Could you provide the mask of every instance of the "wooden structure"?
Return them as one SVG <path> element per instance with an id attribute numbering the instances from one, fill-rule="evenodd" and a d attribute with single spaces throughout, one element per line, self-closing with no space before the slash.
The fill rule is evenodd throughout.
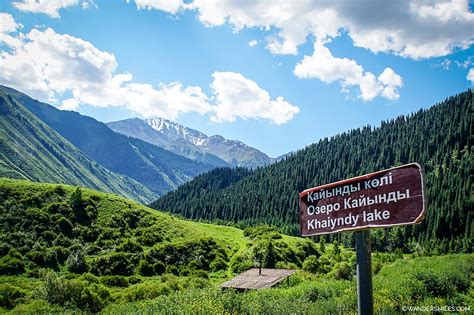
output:
<path id="1" fill-rule="evenodd" d="M 296 271 L 295 270 L 277 269 L 268 269 L 262 268 L 261 271 L 257 268 L 253 268 L 249 270 L 244 272 L 230 280 L 220 285 L 221 288 L 232 288 L 244 290 L 249 289 L 254 289 L 269 288 L 274 286 L 282 281 L 287 278 Z"/>

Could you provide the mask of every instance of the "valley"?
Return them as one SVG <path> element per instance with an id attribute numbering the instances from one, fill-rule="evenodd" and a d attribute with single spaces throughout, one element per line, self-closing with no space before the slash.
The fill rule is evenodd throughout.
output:
<path id="1" fill-rule="evenodd" d="M 223 159 L 195 149 L 187 158 L 178 150 L 156 146 L 150 139 L 116 133 L 100 122 L 74 112 L 58 110 L 4 86 L 0 89 L 2 134 L 0 193 L 1 244 L 0 275 L 0 310 L 4 313 L 55 313 L 72 312 L 101 313 L 317 313 L 319 309 L 336 313 L 354 313 L 357 308 L 355 270 L 354 234 L 350 232 L 307 238 L 299 238 L 297 227 L 297 195 L 305 188 L 329 181 L 415 160 L 421 163 L 427 178 L 428 208 L 426 220 L 415 226 L 372 229 L 374 295 L 376 312 L 399 312 L 410 306 L 456 305 L 467 309 L 472 303 L 472 279 L 474 260 L 472 252 L 472 200 L 464 197 L 471 193 L 472 135 L 470 131 L 473 100 L 471 91 L 461 93 L 429 109 L 382 123 L 379 128 L 365 127 L 326 139 L 288 156 L 284 159 L 256 169 L 232 167 Z M 287 283 L 274 288 L 243 292 L 220 289 L 219 284 L 261 263 L 263 267 L 297 270 Z M 385 220 L 389 214 L 381 208 L 346 217 L 342 220 L 329 218 L 329 208 L 324 208 L 328 220 L 312 220 L 307 227 L 315 229 L 330 226 Z M 435 193 L 450 187 L 444 195 Z"/>
<path id="2" fill-rule="evenodd" d="M 18 180 L 0 179 L 0 212 L 3 224 L 0 266 L 0 306 L 3 313 L 51 313 L 80 311 L 110 313 L 198 313 L 202 312 L 221 313 L 309 313 L 322 308 L 331 312 L 354 312 L 357 305 L 353 275 L 354 251 L 339 245 L 337 241 L 331 244 L 282 235 L 275 228 L 263 226 L 242 230 L 235 228 L 188 221 L 152 209 L 118 196 L 66 185 L 44 184 Z M 467 307 L 472 304 L 470 275 L 474 272 L 474 254 L 427 255 L 420 253 L 404 254 L 398 250 L 392 253 L 374 253 L 375 309 L 379 312 L 398 312 L 403 305 L 447 305 L 454 302 Z M 234 274 L 246 270 L 255 264 L 255 253 L 263 250 L 265 267 L 290 268 L 300 270 L 290 278 L 289 286 L 283 283 L 280 287 L 240 293 L 232 290 L 221 291 L 217 286 Z"/>

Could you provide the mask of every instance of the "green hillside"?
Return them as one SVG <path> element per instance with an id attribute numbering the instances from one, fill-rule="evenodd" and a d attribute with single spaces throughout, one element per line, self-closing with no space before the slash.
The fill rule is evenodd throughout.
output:
<path id="1" fill-rule="evenodd" d="M 382 122 L 380 128 L 363 127 L 330 138 L 326 138 L 297 152 L 283 161 L 241 176 L 229 185 L 214 185 L 226 173 L 240 171 L 218 170 L 203 175 L 152 203 L 152 207 L 180 214 L 187 218 L 207 220 L 213 222 L 230 222 L 243 227 L 258 223 L 272 224 L 280 227 L 282 231 L 295 235 L 298 233 L 298 192 L 307 188 L 411 162 L 418 162 L 425 171 L 428 207 L 426 219 L 421 224 L 405 228 L 375 231 L 373 240 L 375 248 L 389 250 L 398 247 L 406 251 L 414 251 L 419 244 L 429 244 L 438 251 L 471 251 L 474 237 L 473 215 L 472 211 L 474 204 L 472 184 L 473 154 L 472 150 L 473 136 L 473 91 L 466 91 L 428 109 L 387 121 Z M 333 236 L 347 244 L 351 244 L 352 238 L 351 234 L 346 233 Z"/>
<path id="2" fill-rule="evenodd" d="M 301 267 L 306 257 L 317 252 L 316 244 L 310 241 L 281 235 L 270 228 L 266 228 L 269 238 L 264 240 L 254 235 L 256 230 L 244 231 L 234 228 L 180 220 L 119 196 L 71 186 L 38 183 L 9 179 L 0 179 L 0 224 L 2 228 L 0 236 L 0 275 L 24 277 L 35 279 L 44 278 L 46 270 L 53 270 L 75 278 L 88 272 L 94 277 L 102 277 L 104 283 L 123 282 L 127 284 L 140 283 L 151 277 L 168 274 L 186 278 L 205 278 L 224 279 L 234 272 L 245 270 L 255 264 L 252 255 L 255 247 L 271 245 L 272 260 L 264 260 L 265 267 L 288 263 Z"/>
<path id="3" fill-rule="evenodd" d="M 2 256 L 15 247 L 21 254 L 30 253 L 35 246 L 41 252 L 51 247 L 62 247 L 66 251 L 79 249 L 94 262 L 93 257 L 99 257 L 117 252 L 127 253 L 126 257 L 131 260 L 131 269 L 137 269 L 139 259 L 148 259 L 147 255 L 143 256 L 142 252 L 166 244 L 193 244 L 204 240 L 222 252 L 222 258 L 227 264 L 234 254 L 241 254 L 247 251 L 252 242 L 244 235 L 244 231 L 236 228 L 182 220 L 116 195 L 65 185 L 48 184 L 10 179 L 0 178 L 0 205 L 2 225 Z M 315 246 L 310 240 L 281 235 L 268 226 L 267 231 L 278 234 L 278 240 L 292 246 Z M 48 266 L 46 261 L 39 264 L 26 256 L 25 264 L 33 269 Z M 292 262 L 301 266 L 306 250 L 311 252 L 310 248 L 293 255 Z M 179 258 L 191 262 L 193 256 Z M 167 264 L 163 267 L 176 267 L 174 263 Z M 26 226 L 30 226 L 27 233 L 21 229 Z M 186 268 L 185 264 L 177 267 Z M 135 257 L 132 253 L 139 253 Z"/>
<path id="4" fill-rule="evenodd" d="M 141 202 L 148 202 L 156 198 L 155 194 L 143 185 L 128 177 L 111 172 L 95 162 L 48 126 L 42 122 L 11 96 L 0 89 L 0 176 L 41 182 L 62 183 L 85 186 L 102 191 L 113 192 Z"/>
<path id="5" fill-rule="evenodd" d="M 354 276 L 355 256 L 353 250 L 342 248 L 336 243 L 328 245 L 315 243 L 310 240 L 285 236 L 268 226 L 249 228 L 243 231 L 237 228 L 185 221 L 149 208 L 119 196 L 71 186 L 47 184 L 0 178 L 0 313 L 27 313 L 102 312 L 106 314 L 154 313 L 216 314 L 243 313 L 310 313 L 316 309 L 332 312 L 354 312 L 356 308 L 356 294 Z M 376 310 L 392 313 L 400 310 L 403 305 L 472 305 L 471 277 L 473 273 L 473 254 L 454 255 L 435 257 L 404 256 L 399 250 L 392 253 L 374 253 L 373 260 Z M 290 280 L 289 287 L 285 284 L 277 288 L 244 293 L 219 290 L 218 285 L 230 277 L 255 265 L 257 257 L 265 267 L 290 268 L 299 270 Z"/>
<path id="6" fill-rule="evenodd" d="M 84 116 L 76 112 L 59 110 L 52 106 L 35 100 L 22 93 L 10 88 L 0 86 L 1 91 L 24 106 L 46 124 L 99 164 L 116 173 L 127 176 L 143 184 L 156 194 L 161 195 L 175 188 L 179 185 L 191 179 L 197 175 L 214 167 L 210 165 L 196 162 L 141 140 L 128 137 L 114 132 L 104 124 L 90 117 Z"/>

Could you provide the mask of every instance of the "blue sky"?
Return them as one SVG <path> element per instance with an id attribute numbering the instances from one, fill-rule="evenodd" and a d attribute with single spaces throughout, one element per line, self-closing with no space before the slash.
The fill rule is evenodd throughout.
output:
<path id="1" fill-rule="evenodd" d="M 294 1 L 290 4 L 278 1 L 252 1 L 243 5 L 241 1 L 224 0 L 214 4 L 208 1 L 151 0 L 119 1 L 64 0 L 38 1 L 0 1 L 0 83 L 16 88 L 34 97 L 62 108 L 76 110 L 104 122 L 134 117 L 148 118 L 163 116 L 210 135 L 219 134 L 230 139 L 238 139 L 274 157 L 304 147 L 324 137 L 369 124 L 378 125 L 380 121 L 428 107 L 454 94 L 472 87 L 474 76 L 474 30 L 473 4 L 464 1 L 399 3 L 391 7 L 382 1 L 366 1 L 356 8 L 352 7 L 356 2 L 342 1 L 330 6 L 325 2 Z"/>

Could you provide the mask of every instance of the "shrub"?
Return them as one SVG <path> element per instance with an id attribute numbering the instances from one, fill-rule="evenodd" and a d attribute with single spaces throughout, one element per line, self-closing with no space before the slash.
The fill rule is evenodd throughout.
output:
<path id="1" fill-rule="evenodd" d="M 153 265 L 151 264 L 146 260 L 143 259 L 139 261 L 138 268 L 137 267 L 139 275 L 148 276 L 152 276 L 156 273 L 155 272 Z"/>
<path id="2" fill-rule="evenodd" d="M 37 295 L 51 304 L 67 307 L 77 308 L 81 310 L 92 312 L 98 312 L 106 305 L 110 298 L 110 292 L 102 285 L 81 280 L 67 280 L 63 277 L 55 273 L 51 272 L 44 275 L 42 286 L 38 290 Z"/>
<path id="3" fill-rule="evenodd" d="M 54 214 L 62 214 L 65 216 L 69 216 L 72 214 L 72 210 L 69 205 L 65 202 L 53 202 L 48 204 L 43 208 L 47 213 Z M 55 216 L 51 216 L 51 220 L 53 217 Z"/>
<path id="4" fill-rule="evenodd" d="M 179 279 L 176 275 L 167 273 L 161 276 L 161 280 L 168 285 L 170 289 L 174 291 L 178 291 L 182 289 L 182 286 L 179 280 L 177 279 Z"/>
<path id="5" fill-rule="evenodd" d="M 283 262 L 281 261 L 277 263 L 276 266 L 277 269 L 285 269 L 294 270 L 298 269 L 297 265 L 293 263 L 289 262 Z"/>
<path id="6" fill-rule="evenodd" d="M 314 274 L 318 273 L 320 270 L 320 263 L 318 259 L 315 255 L 310 255 L 312 256 L 308 256 L 303 263 L 303 270 L 307 271 Z"/>
<path id="7" fill-rule="evenodd" d="M 49 252 L 54 252 L 54 254 L 56 257 L 57 261 L 59 264 L 63 264 L 67 259 L 69 257 L 70 251 L 66 248 L 64 248 L 60 246 L 53 246 L 48 249 Z"/>
<path id="8" fill-rule="evenodd" d="M 92 272 L 98 275 L 119 275 L 128 276 L 132 275 L 134 270 L 134 266 L 130 259 L 132 254 L 127 254 L 122 252 L 118 252 L 107 255 L 101 256 L 95 259 L 92 264 Z"/>
<path id="9" fill-rule="evenodd" d="M 202 289 L 208 287 L 209 287 L 209 282 L 205 279 L 202 277 L 190 277 L 188 281 L 187 287 L 193 289 Z"/>
<path id="10" fill-rule="evenodd" d="M 282 237 L 280 233 L 278 231 L 276 227 L 272 226 L 265 225 L 261 225 L 259 226 L 246 228 L 244 231 L 244 235 L 252 240 L 256 240 L 264 238 L 267 239 L 281 239 Z"/>
<path id="11" fill-rule="evenodd" d="M 62 217 L 57 221 L 57 226 L 59 227 L 59 231 L 63 234 L 68 237 L 71 237 L 73 232 L 73 227 L 72 223 L 66 218 Z"/>
<path id="12" fill-rule="evenodd" d="M 24 262 L 20 259 L 16 257 L 11 257 L 10 254 L 0 259 L 0 274 L 5 275 L 15 275 L 23 273 L 25 270 L 25 266 Z"/>
<path id="13" fill-rule="evenodd" d="M 61 276 L 53 272 L 50 272 L 43 275 L 42 284 L 38 291 L 37 295 L 42 299 L 46 301 L 51 304 L 64 305 L 67 299 L 66 284 L 66 280 Z"/>
<path id="14" fill-rule="evenodd" d="M 333 269 L 330 274 L 336 279 L 340 280 L 341 279 L 349 280 L 352 279 L 353 273 L 353 271 L 350 265 L 346 262 L 340 262 L 335 264 Z"/>
<path id="15" fill-rule="evenodd" d="M 44 266 L 44 254 L 43 250 L 39 251 L 35 250 L 31 250 L 33 251 L 28 252 L 26 256 L 28 260 L 33 262 L 39 266 Z"/>
<path id="16" fill-rule="evenodd" d="M 17 287 L 9 284 L 0 284 L 0 307 L 7 308 L 9 309 L 20 303 L 22 298 L 26 296 L 26 292 L 20 288 Z"/>
<path id="17" fill-rule="evenodd" d="M 383 267 L 383 263 L 379 260 L 374 260 L 372 264 L 372 268 L 373 274 L 378 274 L 382 268 Z"/>
<path id="18" fill-rule="evenodd" d="M 162 262 L 158 261 L 160 262 L 156 262 L 153 266 L 153 267 L 155 274 L 159 275 L 163 274 L 166 270 L 166 267 Z"/>
<path id="19" fill-rule="evenodd" d="M 423 283 L 427 291 L 431 294 L 436 297 L 446 297 L 451 295 L 455 293 L 456 289 L 454 285 L 446 275 L 433 273 L 418 272 L 415 277 Z"/>
<path id="20" fill-rule="evenodd" d="M 149 281 L 147 282 L 131 286 L 121 292 L 121 297 L 124 301 L 131 302 L 139 300 L 149 299 L 153 299 L 161 295 L 165 295 L 171 293 L 172 291 L 168 285 L 164 283 L 158 282 L 153 282 Z"/>
<path id="21" fill-rule="evenodd" d="M 47 230 L 49 231 L 45 231 L 41 233 L 42 238 L 50 244 L 53 242 L 56 237 L 55 233 L 51 231 Z"/>
<path id="22" fill-rule="evenodd" d="M 179 269 L 174 265 L 168 265 L 166 268 L 166 272 L 174 275 L 179 275 Z"/>
<path id="23" fill-rule="evenodd" d="M 118 246 L 117 250 L 120 251 L 132 253 L 138 253 L 143 251 L 143 249 L 141 245 L 134 240 L 130 239 L 126 239 L 126 240 L 122 242 L 123 243 Z"/>
<path id="24" fill-rule="evenodd" d="M 196 277 L 206 279 L 208 278 L 208 273 L 206 271 L 202 270 L 193 270 L 191 273 L 193 277 Z"/>
<path id="25" fill-rule="evenodd" d="M 70 203 L 72 208 L 77 211 L 80 210 L 81 210 L 83 201 L 82 198 L 82 192 L 80 188 L 78 186 L 75 191 L 71 194 L 70 199 Z"/>
<path id="26" fill-rule="evenodd" d="M 100 283 L 100 279 L 94 275 L 90 273 L 84 273 L 78 278 L 76 279 L 83 281 L 85 281 L 89 283 L 94 283 L 98 284 Z"/>
<path id="27" fill-rule="evenodd" d="M 56 249 L 48 248 L 44 256 L 44 266 L 47 267 L 54 269 L 57 269 L 58 267 L 58 258 Z"/>
<path id="28" fill-rule="evenodd" d="M 210 265 L 210 269 L 214 272 L 221 270 L 223 270 L 227 269 L 227 263 L 223 258 L 219 257 L 217 257 Z"/>
<path id="29" fill-rule="evenodd" d="M 79 309 L 88 311 L 96 313 L 100 311 L 108 302 L 110 298 L 110 292 L 102 285 L 93 284 L 91 285 L 82 287 L 80 295 L 75 297 L 75 304 Z"/>
<path id="30" fill-rule="evenodd" d="M 100 278 L 100 282 L 105 285 L 109 287 L 128 287 L 129 285 L 129 283 L 126 277 L 122 276 L 113 275 L 111 276 L 104 276 Z"/>
<path id="31" fill-rule="evenodd" d="M 239 254 L 232 257 L 230 264 L 230 268 L 233 273 L 240 273 L 248 270 L 249 269 L 253 267 L 253 261 L 246 255 L 240 255 Z"/>
<path id="32" fill-rule="evenodd" d="M 80 274 L 88 271 L 88 266 L 83 251 L 79 250 L 70 254 L 66 261 L 66 264 L 68 271 Z"/>
<path id="33" fill-rule="evenodd" d="M 10 244 L 3 242 L 0 245 L 0 256 L 4 256 L 12 250 L 15 251 L 15 249 Z"/>

